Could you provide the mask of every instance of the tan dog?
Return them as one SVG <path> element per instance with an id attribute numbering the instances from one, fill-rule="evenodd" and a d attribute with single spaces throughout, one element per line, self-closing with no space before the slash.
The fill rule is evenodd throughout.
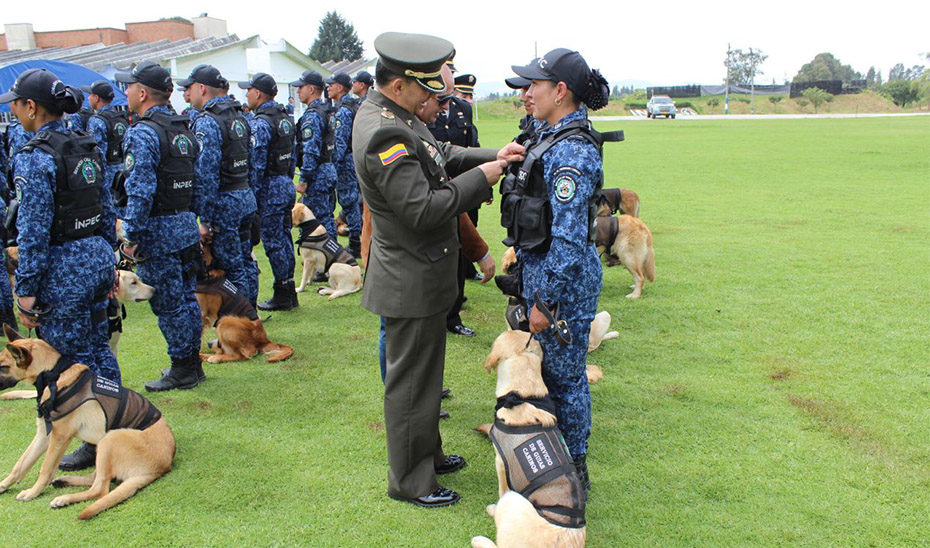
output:
<path id="1" fill-rule="evenodd" d="M 655 257 L 651 233 L 647 226 L 639 219 L 626 214 L 618 217 L 597 217 L 596 222 L 597 233 L 595 243 L 599 251 L 606 254 L 608 267 L 621 263 L 634 277 L 633 291 L 625 297 L 633 299 L 639 298 L 642 292 L 644 283 L 647 279 L 653 283 L 655 279 Z"/>
<path id="2" fill-rule="evenodd" d="M 556 416 L 529 402 L 522 402 L 510 408 L 503 407 L 496 412 L 495 433 L 495 461 L 499 484 L 499 499 L 496 505 L 489 505 L 486 510 L 496 520 L 497 544 L 486 537 L 478 536 L 472 538 L 471 545 L 475 548 L 537 547 L 542 548 L 583 547 L 586 539 L 586 527 L 559 526 L 541 515 L 531 500 L 510 489 L 513 474 L 523 474 L 519 466 L 505 467 L 506 455 L 502 456 L 499 450 L 500 444 L 508 436 L 507 427 L 522 427 L 533 425 L 553 428 L 556 424 Z M 541 375 L 542 351 L 538 343 L 527 332 L 507 331 L 498 336 L 484 364 L 489 373 L 497 369 L 496 397 L 501 398 L 513 393 L 521 398 L 547 398 L 548 392 Z M 554 471 L 558 465 L 570 470 L 531 494 L 530 498 L 540 492 L 549 498 L 550 504 L 571 505 L 582 500 L 581 485 L 567 451 L 560 453 L 553 450 L 559 448 L 544 433 L 532 439 L 548 458 L 549 469 Z M 549 519 L 563 519 L 549 512 Z M 543 469 L 546 460 L 535 462 Z M 545 451 L 545 443 L 549 443 L 549 451 Z M 579 510 L 583 513 L 583 501 Z M 559 500 L 550 500 L 554 495 Z"/>
<path id="3" fill-rule="evenodd" d="M 303 292 L 311 276 L 319 272 L 328 273 L 330 287 L 320 287 L 317 292 L 322 295 L 329 295 L 329 301 L 359 291 L 362 287 L 361 270 L 354 258 L 332 238 L 327 239 L 326 228 L 317 223 L 312 211 L 303 203 L 296 203 L 292 210 L 292 225 L 302 227 L 299 239 L 299 248 L 303 270 L 300 283 L 295 291 Z M 327 271 L 327 263 L 331 264 Z"/>
<path id="4" fill-rule="evenodd" d="M 210 346 L 215 354 L 201 354 L 201 358 L 211 363 L 246 361 L 261 352 L 268 356 L 267 362 L 276 362 L 285 360 L 294 354 L 292 347 L 276 343 L 270 341 L 261 320 L 246 298 L 238 292 L 237 287 L 221 276 L 216 278 L 210 278 L 198 284 L 195 292 L 195 296 L 201 309 L 204 333 L 211 327 L 216 326 L 217 340 Z"/>
<path id="5" fill-rule="evenodd" d="M 18 265 L 18 246 L 6 247 L 4 256 L 5 260 L 5 266 L 10 282 L 11 288 L 15 288 L 15 271 Z"/>
<path id="6" fill-rule="evenodd" d="M 501 271 L 505 274 L 510 274 L 510 269 L 517 261 L 517 259 L 514 247 L 509 247 L 505 252 L 501 260 Z"/>
<path id="7" fill-rule="evenodd" d="M 609 331 L 611 320 L 611 315 L 606 311 L 602 311 L 596 315 L 592 322 L 589 336 L 588 351 L 590 353 L 597 349 L 603 341 L 618 338 L 620 334 L 616 331 Z"/>
<path id="8" fill-rule="evenodd" d="M 139 490 L 171 470 L 176 448 L 173 433 L 165 418 L 155 410 L 154 414 L 145 414 L 139 430 L 113 425 L 114 429 L 108 430 L 108 418 L 98 396 L 91 399 L 82 399 L 76 409 L 53 420 L 51 432 L 47 434 L 46 423 L 41 417 L 37 419 L 37 432 L 32 442 L 5 479 L 0 484 L 0 493 L 5 492 L 23 478 L 44 452 L 45 458 L 36 483 L 30 488 L 19 493 L 16 498 L 23 502 L 38 497 L 49 483 L 70 441 L 75 437 L 97 446 L 96 471 L 88 476 L 64 476 L 55 480 L 54 486 L 90 486 L 87 491 L 59 496 L 50 502 L 53 509 L 93 499 L 99 499 L 81 512 L 78 519 L 88 519 L 132 496 Z M 0 389 L 10 387 L 21 381 L 35 384 L 41 373 L 55 369 L 60 354 L 44 341 L 24 338 L 4 324 L 4 333 L 10 342 L 0 354 Z M 57 399 L 66 394 L 69 387 L 78 386 L 87 379 L 89 390 L 101 386 L 111 389 L 119 386 L 102 379 L 95 381 L 84 364 L 72 364 L 62 371 L 57 380 Z M 146 399 L 128 390 L 130 406 L 148 404 Z M 46 387 L 40 401 L 46 405 L 52 393 Z M 110 484 L 114 479 L 123 482 L 110 492 Z M 149 420 L 155 420 L 149 426 L 144 426 Z"/>
<path id="9" fill-rule="evenodd" d="M 616 188 L 610 189 L 603 189 L 598 205 L 597 216 L 609 216 L 618 212 L 622 214 L 630 215 L 638 218 L 640 209 L 640 200 L 637 194 L 630 189 Z"/>

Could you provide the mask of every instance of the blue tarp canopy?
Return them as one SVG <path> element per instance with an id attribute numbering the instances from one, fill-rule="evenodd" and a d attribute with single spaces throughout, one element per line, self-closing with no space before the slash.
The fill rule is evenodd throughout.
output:
<path id="1" fill-rule="evenodd" d="M 79 87 L 83 85 L 90 85 L 96 81 L 108 78 L 101 74 L 83 66 L 63 61 L 47 60 L 30 60 L 8 65 L 0 68 L 0 90 L 6 93 L 13 85 L 17 77 L 26 70 L 34 68 L 44 68 L 58 76 L 61 81 L 68 85 Z M 115 98 L 112 104 L 116 106 L 127 106 L 126 96 L 116 83 L 111 80 L 111 84 L 114 88 Z M 1 104 L 0 108 L 1 112 L 9 112 L 9 104 Z M 85 106 L 90 107 L 87 103 L 87 95 L 85 92 Z"/>

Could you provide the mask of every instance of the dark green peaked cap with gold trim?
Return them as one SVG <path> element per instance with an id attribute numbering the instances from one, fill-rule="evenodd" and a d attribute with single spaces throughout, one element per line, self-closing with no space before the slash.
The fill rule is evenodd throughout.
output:
<path id="1" fill-rule="evenodd" d="M 392 72 L 405 76 L 415 78 L 420 85 L 432 93 L 441 93 L 446 89 L 440 72 L 443 65 L 453 53 L 454 49 L 452 43 L 444 39 L 429 35 L 389 32 L 382 34 L 375 39 L 374 45 L 381 63 Z"/>

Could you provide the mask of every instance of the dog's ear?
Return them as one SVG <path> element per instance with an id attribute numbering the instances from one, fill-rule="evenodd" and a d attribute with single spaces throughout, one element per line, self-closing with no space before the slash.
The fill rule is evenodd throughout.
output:
<path id="1" fill-rule="evenodd" d="M 10 344 L 7 344 L 6 348 L 14 358 L 16 366 L 22 369 L 27 369 L 31 364 L 33 360 L 31 352 L 26 348 L 22 346 Z"/>
<path id="2" fill-rule="evenodd" d="M 494 344 L 491 351 L 487 357 L 484 366 L 487 372 L 490 374 L 495 370 L 499 362 L 502 357 L 500 349 L 498 344 Z"/>
<path id="3" fill-rule="evenodd" d="M 17 340 L 25 338 L 8 324 L 4 323 L 3 326 L 3 332 L 8 341 L 12 341 Z"/>

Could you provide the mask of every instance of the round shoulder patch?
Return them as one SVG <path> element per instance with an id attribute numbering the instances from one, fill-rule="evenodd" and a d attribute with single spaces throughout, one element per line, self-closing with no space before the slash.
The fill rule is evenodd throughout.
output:
<path id="1" fill-rule="evenodd" d="M 27 180 L 21 176 L 16 176 L 13 180 L 14 185 L 17 199 L 21 204 L 22 202 L 23 185 L 27 184 Z"/>
<path id="2" fill-rule="evenodd" d="M 574 198 L 576 191 L 576 182 L 570 175 L 563 175 L 558 179 L 556 181 L 554 187 L 556 198 L 561 202 L 566 203 L 570 201 Z"/>
<path id="3" fill-rule="evenodd" d="M 302 129 L 301 132 L 302 139 L 306 140 L 312 138 L 313 134 L 313 130 L 311 125 L 309 124 L 305 124 Z"/>
<path id="4" fill-rule="evenodd" d="M 124 161 L 124 169 L 127 171 L 131 171 L 134 167 L 135 162 L 134 161 L 134 156 L 132 152 L 127 152 Z"/>

